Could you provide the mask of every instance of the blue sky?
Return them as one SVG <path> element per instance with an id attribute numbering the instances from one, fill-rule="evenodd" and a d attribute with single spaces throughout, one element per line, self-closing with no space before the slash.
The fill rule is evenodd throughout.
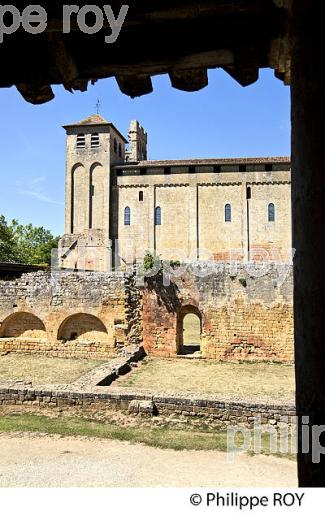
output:
<path id="1" fill-rule="evenodd" d="M 81 119 L 95 112 L 97 97 L 101 102 L 101 114 L 116 125 L 126 137 L 130 119 L 138 119 L 149 133 L 149 160 L 162 159 L 290 155 L 290 90 L 276 79 L 271 70 L 261 71 L 260 80 L 250 87 L 242 88 L 223 71 L 214 70 L 209 72 L 209 87 L 196 93 L 185 93 L 171 88 L 168 76 L 159 76 L 154 79 L 154 93 L 134 100 L 121 94 L 114 79 L 100 81 L 86 93 L 69 94 L 61 87 L 55 87 L 56 98 L 48 104 L 35 107 L 25 102 L 14 88 L 0 90 L 1 122 L 0 152 L 1 156 L 0 169 L 1 186 L 0 211 L 8 220 L 16 218 L 23 223 L 31 222 L 35 225 L 42 225 L 59 235 L 64 233 L 65 134 L 61 126 Z"/>

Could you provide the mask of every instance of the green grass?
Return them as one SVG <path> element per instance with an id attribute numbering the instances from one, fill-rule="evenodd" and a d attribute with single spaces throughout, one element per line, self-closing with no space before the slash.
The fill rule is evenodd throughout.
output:
<path id="1" fill-rule="evenodd" d="M 126 441 L 133 443 L 141 443 L 153 447 L 164 449 L 206 451 L 216 450 L 222 452 L 227 452 L 227 432 L 222 430 L 204 431 L 175 430 L 164 427 L 149 428 L 145 427 L 121 426 L 83 419 L 67 417 L 55 418 L 30 414 L 18 414 L 0 417 L 0 433 L 27 432 L 53 434 L 72 437 L 79 436 Z M 262 435 L 262 453 L 266 455 L 270 454 L 268 447 L 268 435 Z M 293 455 L 285 455 L 289 459 L 294 460 Z M 239 434 L 237 441 L 240 445 L 241 439 Z"/>
<path id="2" fill-rule="evenodd" d="M 209 394 L 222 398 L 226 397 L 252 401 L 256 398 L 264 400 L 274 400 L 284 402 L 294 399 L 294 367 L 280 364 L 243 362 L 239 363 L 227 363 L 223 362 L 187 359 L 153 359 L 147 358 L 141 364 L 138 369 L 134 370 L 127 375 L 119 378 L 113 385 L 124 387 L 131 386 L 135 389 L 148 390 L 152 392 L 189 392 L 197 394 Z"/>
<path id="3" fill-rule="evenodd" d="M 195 314 L 189 314 L 185 316 L 183 324 L 184 331 L 183 332 L 183 344 L 187 346 L 195 346 L 200 345 L 200 336 L 201 332 L 200 330 L 201 326 L 200 324 L 200 320 Z"/>

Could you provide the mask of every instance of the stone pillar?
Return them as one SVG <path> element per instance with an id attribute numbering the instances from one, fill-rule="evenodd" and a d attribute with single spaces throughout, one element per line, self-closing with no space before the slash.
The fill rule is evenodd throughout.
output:
<path id="1" fill-rule="evenodd" d="M 149 213 L 148 218 L 149 224 L 149 234 L 150 232 L 149 241 L 149 249 L 153 251 L 154 249 L 155 251 L 157 246 L 156 239 L 156 233 L 155 218 L 156 196 L 156 189 L 155 185 L 151 185 L 148 190 L 149 202 Z"/>
<path id="2" fill-rule="evenodd" d="M 241 224 L 242 244 L 243 256 L 243 260 L 245 263 L 248 262 L 248 244 L 247 221 L 247 203 L 246 196 L 247 186 L 246 179 L 242 181 L 241 192 L 241 200 L 242 204 L 241 209 Z"/>
<path id="3" fill-rule="evenodd" d="M 190 207 L 189 218 L 189 244 L 187 254 L 187 259 L 197 251 L 199 239 L 198 241 L 198 186 L 196 181 L 190 182 L 189 191 L 189 203 Z M 191 257 L 194 260 L 198 258 L 197 252 L 196 255 Z"/>
<path id="4" fill-rule="evenodd" d="M 324 264 L 325 242 L 325 150 L 324 146 L 325 108 L 325 95 L 323 74 L 324 62 L 323 56 L 324 18 L 321 12 L 322 4 L 308 0 L 294 0 L 292 8 L 292 30 L 293 38 L 292 61 L 292 161 L 293 245 L 296 250 L 294 262 L 295 334 L 297 391 L 297 409 L 299 417 L 305 416 L 310 418 L 310 425 L 325 425 L 325 281 Z M 298 457 L 299 482 L 301 486 L 325 487 L 325 456 L 321 456 L 320 464 L 313 463 L 311 450 L 307 455 L 300 453 Z M 325 445 L 324 433 L 320 440 Z"/>
<path id="5" fill-rule="evenodd" d="M 74 201 L 72 200 L 74 196 L 73 189 L 74 191 L 73 182 L 73 173 L 70 168 L 66 167 L 65 193 L 65 234 L 72 234 L 73 211 Z"/>

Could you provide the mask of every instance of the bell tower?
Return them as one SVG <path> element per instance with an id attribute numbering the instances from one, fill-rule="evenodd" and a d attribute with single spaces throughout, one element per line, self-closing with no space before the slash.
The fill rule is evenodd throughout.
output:
<path id="1" fill-rule="evenodd" d="M 66 144 L 66 176 L 65 233 L 60 242 L 61 266 L 65 268 L 105 271 L 109 269 L 111 265 L 110 255 L 111 245 L 110 228 L 111 184 L 111 166 L 125 163 L 125 148 L 126 140 L 113 125 L 97 113 L 79 122 L 63 126 L 67 133 Z"/>

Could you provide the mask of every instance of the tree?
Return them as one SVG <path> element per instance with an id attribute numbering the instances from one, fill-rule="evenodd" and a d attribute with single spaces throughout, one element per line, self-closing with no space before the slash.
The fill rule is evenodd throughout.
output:
<path id="1" fill-rule="evenodd" d="M 0 214 L 0 262 L 19 261 L 19 256 L 15 239 L 12 229 L 8 226 L 4 216 Z"/>
<path id="2" fill-rule="evenodd" d="M 5 222 L 5 218 L 1 215 L 0 219 L 1 225 L 1 232 L 3 255 L 1 249 L 0 261 L 4 261 L 8 260 L 37 265 L 44 264 L 50 265 L 51 261 L 51 250 L 58 247 L 59 237 L 54 237 L 52 233 L 43 227 L 35 227 L 31 224 L 21 225 L 17 220 L 13 220 L 8 226 Z"/>

